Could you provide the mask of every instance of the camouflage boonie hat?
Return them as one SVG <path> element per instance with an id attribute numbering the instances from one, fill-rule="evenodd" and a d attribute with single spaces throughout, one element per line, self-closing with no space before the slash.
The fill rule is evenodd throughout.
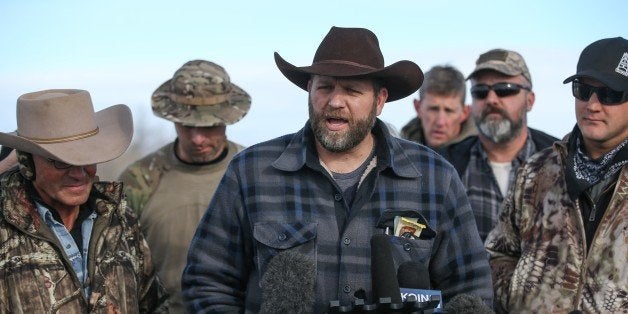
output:
<path id="1" fill-rule="evenodd" d="M 196 126 L 201 127 L 219 125 L 230 125 L 242 119 L 250 109 L 251 97 L 241 88 L 230 82 L 230 77 L 222 67 L 212 62 L 203 60 L 194 60 L 186 63 L 174 73 L 173 78 L 165 82 L 153 93 L 151 100 L 153 113 L 162 118 L 188 126 Z"/>
<path id="2" fill-rule="evenodd" d="M 532 81 L 528 68 L 522 56 L 518 52 L 502 49 L 494 49 L 480 55 L 476 62 L 476 67 L 473 71 L 466 79 L 470 79 L 481 70 L 492 70 L 510 76 L 523 75 L 531 85 Z"/>

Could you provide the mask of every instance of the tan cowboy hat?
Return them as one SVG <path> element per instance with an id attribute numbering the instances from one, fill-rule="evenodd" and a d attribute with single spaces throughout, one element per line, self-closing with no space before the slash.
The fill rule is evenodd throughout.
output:
<path id="1" fill-rule="evenodd" d="M 413 62 L 406 60 L 399 61 L 384 68 L 384 59 L 376 35 L 366 28 L 342 28 L 333 26 L 323 39 L 316 52 L 311 66 L 297 67 L 287 62 L 276 52 L 274 53 L 276 65 L 286 78 L 301 88 L 307 91 L 307 85 L 311 75 L 319 75 L 337 77 L 370 77 L 382 80 L 389 93 L 388 101 L 398 100 L 414 93 L 421 85 L 423 81 L 423 73 L 418 65 Z"/>
<path id="2" fill-rule="evenodd" d="M 203 60 L 193 60 L 186 63 L 174 73 L 173 78 L 160 85 L 152 96 L 152 110 L 156 116 L 185 125 L 201 127 L 219 125 L 230 125 L 242 119 L 250 109 L 251 97 L 241 88 L 231 82 L 228 74 L 222 67 L 212 62 Z"/>
<path id="3" fill-rule="evenodd" d="M 125 152 L 131 141 L 133 133 L 133 124 L 131 110 L 125 105 L 115 105 L 94 113 L 92 101 L 89 93 L 83 90 L 61 89 L 54 89 L 24 94 L 18 98 L 16 111 L 17 121 L 17 131 L 8 133 L 0 133 L 0 144 L 22 151 L 78 166 L 102 163 L 116 158 Z"/>

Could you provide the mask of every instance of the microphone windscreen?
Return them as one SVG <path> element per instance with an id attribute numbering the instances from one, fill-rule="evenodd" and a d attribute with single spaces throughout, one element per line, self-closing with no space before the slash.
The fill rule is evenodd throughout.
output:
<path id="1" fill-rule="evenodd" d="M 371 239 L 371 267 L 373 291 L 376 298 L 376 301 L 382 298 L 390 297 L 392 303 L 401 303 L 401 295 L 398 282 L 397 281 L 395 268 L 389 236 L 384 234 L 374 234 Z"/>
<path id="2" fill-rule="evenodd" d="M 268 264 L 267 268 L 260 281 L 260 285 L 262 290 L 262 301 L 259 313 L 310 313 L 314 311 L 315 295 L 316 267 L 315 263 L 302 254 L 291 251 L 282 251 L 272 258 Z"/>
<path id="3" fill-rule="evenodd" d="M 446 302 L 444 306 L 443 313 L 449 313 L 472 314 L 485 314 L 494 313 L 494 311 L 478 296 L 471 294 L 467 294 L 463 293 L 455 296 L 450 300 Z"/>
<path id="4" fill-rule="evenodd" d="M 399 284 L 401 288 L 421 289 L 430 290 L 430 285 L 429 272 L 426 266 L 422 263 L 414 261 L 408 261 L 401 264 L 398 269 L 397 273 L 397 277 Z"/>

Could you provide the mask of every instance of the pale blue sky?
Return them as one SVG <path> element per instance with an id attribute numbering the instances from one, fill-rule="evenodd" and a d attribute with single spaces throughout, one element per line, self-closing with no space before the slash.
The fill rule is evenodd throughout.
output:
<path id="1" fill-rule="evenodd" d="M 434 65 L 446 63 L 456 66 L 465 74 L 470 72 L 478 55 L 492 48 L 505 48 L 518 51 L 524 56 L 530 69 L 537 101 L 529 116 L 530 125 L 561 137 L 574 125 L 573 100 L 569 86 L 561 84 L 563 79 L 574 73 L 579 54 L 586 45 L 600 38 L 620 36 L 628 38 L 628 0 L 576 1 L 404 1 L 396 0 L 376 1 L 362 0 L 340 1 L 190 1 L 135 1 L 131 0 L 87 1 L 3 0 L 0 7 L 0 132 L 15 130 L 15 101 L 22 93 L 51 88 L 78 88 L 90 90 L 97 110 L 118 103 L 125 103 L 133 109 L 137 129 L 149 129 L 151 137 L 139 132 L 134 140 L 163 143 L 172 139 L 174 131 L 171 123 L 153 116 L 150 110 L 150 96 L 156 87 L 169 78 L 185 62 L 192 59 L 207 59 L 223 65 L 236 83 L 249 92 L 253 99 L 252 109 L 242 121 L 227 130 L 230 138 L 247 146 L 299 129 L 307 119 L 306 94 L 284 78 L 273 63 L 273 52 L 277 51 L 288 61 L 298 66 L 309 65 L 319 43 L 332 25 L 370 28 L 378 37 L 387 65 L 402 59 L 414 60 L 425 72 Z M 387 105 L 381 117 L 399 129 L 415 114 L 411 96 Z"/>

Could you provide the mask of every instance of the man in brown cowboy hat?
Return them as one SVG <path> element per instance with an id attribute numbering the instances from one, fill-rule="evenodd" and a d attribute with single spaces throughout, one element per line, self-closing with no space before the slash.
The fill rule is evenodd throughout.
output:
<path id="1" fill-rule="evenodd" d="M 126 105 L 115 105 L 95 113 L 89 92 L 81 90 L 46 90 L 22 95 L 17 102 L 17 132 L 0 133 L 0 144 L 16 149 L 19 166 L 2 174 L 0 180 L 0 312 L 33 313 L 56 312 L 66 313 L 111 312 L 126 313 L 164 311 L 165 299 L 164 291 L 154 273 L 147 244 L 139 229 L 135 215 L 126 206 L 120 183 L 96 182 L 96 165 L 117 158 L 127 149 L 133 134 L 132 115 Z"/>
<path id="2" fill-rule="evenodd" d="M 386 296 L 371 278 L 371 252 L 370 241 L 390 250 L 394 260 L 384 260 L 390 267 L 409 263 L 425 269 L 432 289 L 441 290 L 444 301 L 460 293 L 476 294 L 490 304 L 492 300 L 490 269 L 463 187 L 451 165 L 434 152 L 415 143 L 393 137 L 378 117 L 386 102 L 403 98 L 415 92 L 422 83 L 423 75 L 416 63 L 402 60 L 386 67 L 375 34 L 366 29 L 332 27 L 318 48 L 311 66 L 296 67 L 275 54 L 275 61 L 280 71 L 291 81 L 309 93 L 309 120 L 300 131 L 245 149 L 232 160 L 192 240 L 182 280 L 183 297 L 189 311 L 322 313 L 329 311 L 329 301 L 336 300 L 345 306 L 359 298 L 373 304 L 380 297 L 399 298 L 399 294 Z M 402 220 L 414 226 L 415 233 L 401 234 Z M 395 269 L 388 276 L 394 285 L 397 278 Z M 373 270 L 380 278 L 383 273 Z"/>
<path id="3" fill-rule="evenodd" d="M 230 77 L 222 67 L 212 62 L 203 60 L 194 60 L 186 63 L 174 73 L 173 77 L 157 88 L 152 97 L 152 108 L 155 115 L 173 122 L 177 133 L 175 140 L 132 164 L 121 175 L 120 180 L 124 182 L 129 204 L 138 214 L 141 228 L 151 248 L 156 269 L 159 276 L 170 295 L 170 313 L 185 313 L 181 297 L 181 275 L 186 262 L 187 251 L 197 225 L 224 173 L 229 162 L 235 154 L 244 148 L 240 145 L 228 140 L 226 136 L 226 126 L 238 121 L 250 110 L 251 98 L 245 91 L 230 81 Z"/>

